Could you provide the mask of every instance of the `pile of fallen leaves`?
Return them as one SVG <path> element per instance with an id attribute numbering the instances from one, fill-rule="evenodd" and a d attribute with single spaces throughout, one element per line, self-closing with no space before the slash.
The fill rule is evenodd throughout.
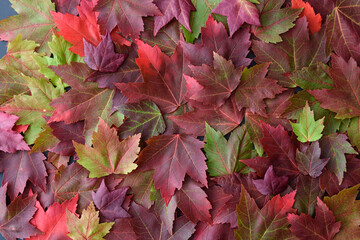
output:
<path id="1" fill-rule="evenodd" d="M 8 42 L 8 52 L 0 61 L 0 171 L 3 175 L 0 191 L 0 234 L 8 240 L 19 238 L 34 239 L 125 239 L 188 239 L 201 240 L 252 239 L 360 239 L 360 202 L 355 201 L 360 184 L 360 160 L 357 156 L 360 146 L 360 2 L 353 0 L 59 0 L 9 0 L 18 14 L 0 21 L 0 39 Z"/>

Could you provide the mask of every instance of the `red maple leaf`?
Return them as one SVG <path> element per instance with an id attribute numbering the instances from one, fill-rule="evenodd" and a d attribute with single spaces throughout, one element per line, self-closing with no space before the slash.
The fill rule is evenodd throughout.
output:
<path id="1" fill-rule="evenodd" d="M 257 8 L 251 1 L 245 0 L 223 0 L 216 8 L 212 10 L 212 13 L 215 13 L 227 16 L 230 32 L 231 37 L 245 22 L 257 26 L 261 26 L 259 18 L 259 13 Z"/>
<path id="2" fill-rule="evenodd" d="M 290 179 L 294 178 L 299 172 L 298 167 L 296 161 L 296 143 L 293 138 L 289 136 L 287 131 L 280 125 L 275 128 L 265 123 L 262 123 L 263 134 L 263 138 L 260 140 L 265 152 L 269 157 L 257 157 L 252 159 L 240 160 L 244 163 L 250 167 L 256 170 L 259 175 L 263 176 L 270 165 L 274 165 L 273 166 L 277 174 L 284 176 L 289 176 Z"/>
<path id="3" fill-rule="evenodd" d="M 155 23 L 154 32 L 154 36 L 156 36 L 160 29 L 167 24 L 175 17 L 181 24 L 185 26 L 185 28 L 191 32 L 189 17 L 190 19 L 190 11 L 192 11 L 196 10 L 194 6 L 191 1 L 192 0 L 154 0 L 154 2 L 158 7 L 163 14 L 163 16 L 155 16 L 154 19 Z"/>
<path id="4" fill-rule="evenodd" d="M 188 90 L 188 94 L 187 95 L 189 99 L 201 102 L 205 105 L 213 105 L 219 107 L 225 103 L 226 99 L 228 99 L 233 91 L 234 91 L 240 82 L 241 72 L 242 74 L 242 68 L 235 68 L 231 60 L 228 61 L 224 58 L 216 53 L 214 53 L 214 59 L 212 67 L 204 64 L 200 67 L 201 66 L 194 66 L 190 65 L 190 68 L 193 74 L 194 78 L 192 80 L 190 76 L 185 76 L 187 81 L 186 86 Z M 195 84 L 197 86 L 192 86 Z"/>
<path id="5" fill-rule="evenodd" d="M 0 187 L 0 234 L 8 240 L 15 240 L 19 238 L 27 238 L 35 235 L 40 233 L 34 226 L 29 223 L 37 209 L 36 210 L 35 204 L 37 195 L 33 195 L 23 198 L 23 195 L 20 195 L 13 201 L 7 206 L 6 201 L 7 183 Z"/>
<path id="6" fill-rule="evenodd" d="M 200 66 L 204 64 L 212 66 L 213 62 L 213 51 L 225 58 L 232 61 L 236 68 L 242 66 L 249 66 L 252 60 L 246 57 L 249 52 L 249 48 L 251 44 L 250 39 L 250 35 L 249 28 L 245 28 L 241 29 L 235 33 L 232 37 L 229 37 L 227 32 L 223 24 L 216 22 L 213 17 L 209 16 L 205 28 L 201 28 L 201 35 L 202 43 L 197 43 L 193 44 L 189 43 L 181 42 L 186 57 L 192 65 Z"/>
<path id="7" fill-rule="evenodd" d="M 144 82 L 142 83 L 119 83 L 115 84 L 129 100 L 131 102 L 137 102 L 144 99 L 149 99 L 155 102 L 159 106 L 163 113 L 169 113 L 175 111 L 180 106 L 185 103 L 184 95 L 186 91 L 185 82 L 183 75 L 188 67 L 186 59 L 184 58 L 182 49 L 179 45 L 173 55 L 169 57 L 160 50 L 157 46 L 153 47 L 140 41 L 137 41 L 139 58 L 136 59 L 136 63 L 140 67 Z"/>
<path id="8" fill-rule="evenodd" d="M 66 13 L 65 14 L 58 12 L 51 12 L 57 26 L 60 30 L 59 34 L 64 37 L 67 41 L 74 45 L 68 49 L 81 56 L 84 56 L 84 45 L 83 38 L 87 41 L 96 46 L 100 43 L 101 39 L 99 26 L 97 24 L 97 19 L 98 13 L 93 12 L 93 8 L 97 0 L 93 0 L 89 1 L 85 0 L 82 0 L 80 4 L 77 8 L 79 13 L 79 17 Z"/>
<path id="9" fill-rule="evenodd" d="M 0 172 L 3 172 L 2 184 L 8 183 L 8 193 L 11 199 L 15 199 L 15 198 L 19 193 L 23 193 L 27 180 L 29 180 L 35 185 L 39 187 L 45 192 L 46 186 L 46 178 L 47 174 L 46 169 L 44 165 L 44 161 L 46 158 L 41 152 L 31 153 L 27 151 L 19 151 L 13 154 L 0 152 Z"/>
<path id="10" fill-rule="evenodd" d="M 187 173 L 192 179 L 200 182 L 207 187 L 206 171 L 207 167 L 205 161 L 205 157 L 201 150 L 204 144 L 204 143 L 190 136 L 182 134 L 177 134 L 175 135 L 162 135 L 153 137 L 147 140 L 147 146 L 141 152 L 138 158 L 139 160 L 138 164 L 141 171 L 155 169 L 154 176 L 153 175 L 155 189 L 160 189 L 161 194 L 165 200 L 166 204 L 168 204 L 176 189 L 180 189 Z"/>
<path id="11" fill-rule="evenodd" d="M 101 27 L 101 32 L 105 35 L 106 31 L 111 32 L 117 25 L 119 28 L 119 30 L 125 37 L 130 36 L 133 38 L 137 38 L 144 29 L 142 17 L 148 16 L 161 15 L 161 13 L 152 0 L 130 0 L 132 1 L 124 0 L 99 0 L 95 6 L 94 11 L 99 12 L 98 22 Z"/>
<path id="12" fill-rule="evenodd" d="M 45 211 L 38 201 L 36 203 L 37 211 L 33 218 L 30 222 L 39 229 L 42 233 L 28 239 L 30 240 L 38 240 L 59 239 L 68 240 L 72 239 L 67 236 L 68 232 L 66 214 L 68 210 L 72 213 L 75 213 L 77 205 L 78 196 L 77 195 L 70 200 L 67 200 L 61 204 L 56 202 L 53 204 Z"/>
<path id="13" fill-rule="evenodd" d="M 311 239 L 317 240 L 326 239 L 332 239 L 338 231 L 339 232 L 341 225 L 340 221 L 336 222 L 335 217 L 332 211 L 327 207 L 325 203 L 324 204 L 318 196 L 317 200 L 316 213 L 315 218 L 312 217 L 303 213 L 299 216 L 295 214 L 289 214 L 287 217 L 291 225 L 290 229 L 294 234 L 297 237 L 302 240 Z"/>
<path id="14" fill-rule="evenodd" d="M 314 10 L 310 4 L 311 3 L 306 2 L 306 3 L 302 0 L 292 0 L 292 8 L 294 9 L 299 8 L 303 8 L 303 10 L 299 17 L 306 16 L 308 22 L 308 26 L 311 34 L 313 34 L 317 32 L 321 29 L 321 24 L 322 18 L 320 14 L 319 13 L 315 15 L 315 14 Z"/>

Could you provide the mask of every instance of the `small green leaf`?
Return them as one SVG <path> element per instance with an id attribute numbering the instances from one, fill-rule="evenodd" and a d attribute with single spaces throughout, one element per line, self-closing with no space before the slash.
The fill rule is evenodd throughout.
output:
<path id="1" fill-rule="evenodd" d="M 95 210 L 94 204 L 92 201 L 86 210 L 85 208 L 82 212 L 80 219 L 73 213 L 67 210 L 66 216 L 67 218 L 67 225 L 69 233 L 68 236 L 73 239 L 75 239 L 82 240 L 80 239 L 104 240 L 105 235 L 107 235 L 114 224 L 114 222 L 99 223 L 99 212 Z"/>
<path id="2" fill-rule="evenodd" d="M 299 141 L 302 142 L 310 142 L 319 140 L 322 136 L 322 132 L 324 128 L 324 123 L 323 125 L 324 119 L 325 117 L 316 121 L 315 121 L 314 117 L 314 113 L 310 108 L 308 104 L 308 102 L 306 102 L 305 106 L 302 112 L 300 115 L 299 122 L 295 123 L 290 122 L 294 132 L 297 136 Z"/>

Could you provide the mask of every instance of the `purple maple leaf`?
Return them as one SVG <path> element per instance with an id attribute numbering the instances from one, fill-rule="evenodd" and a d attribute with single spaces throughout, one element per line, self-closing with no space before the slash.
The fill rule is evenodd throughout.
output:
<path id="1" fill-rule="evenodd" d="M 288 177 L 284 176 L 278 177 L 273 169 L 273 168 L 272 164 L 267 170 L 265 174 L 264 179 L 253 179 L 253 182 L 258 191 L 264 195 L 276 195 L 282 192 L 286 189 L 288 181 Z"/>

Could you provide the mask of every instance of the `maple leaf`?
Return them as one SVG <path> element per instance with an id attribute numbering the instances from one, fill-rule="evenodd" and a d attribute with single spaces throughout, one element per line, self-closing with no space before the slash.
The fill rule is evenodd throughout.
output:
<path id="1" fill-rule="evenodd" d="M 85 119 L 84 134 L 86 143 L 90 143 L 92 133 L 99 122 L 99 116 L 111 126 L 116 120 L 117 116 L 115 116 L 115 121 L 110 115 L 113 97 L 115 93 L 115 90 L 103 89 L 99 89 L 96 83 L 88 82 L 84 83 L 85 78 L 93 71 L 85 65 L 87 64 L 73 62 L 71 65 L 66 65 L 52 66 L 51 69 L 64 80 L 64 82 L 71 86 L 71 90 L 62 95 L 58 98 L 52 101 L 50 105 L 55 109 L 48 123 L 62 121 L 66 124 L 74 123 Z"/>
<path id="2" fill-rule="evenodd" d="M 209 15 L 214 8 L 222 1 L 220 0 L 195 0 L 197 1 L 192 1 L 196 9 L 196 11 L 191 12 L 190 15 L 190 27 L 191 31 L 189 31 L 183 26 L 181 27 L 184 32 L 184 35 L 188 43 L 193 43 L 193 42 L 200 34 L 202 26 L 203 27 L 205 27 L 206 22 L 208 19 Z"/>
<path id="3" fill-rule="evenodd" d="M 171 236 L 163 225 L 161 221 L 152 208 L 149 210 L 133 202 L 131 205 L 130 212 L 133 217 L 133 219 L 131 223 L 135 232 L 139 239 L 157 239 L 161 240 L 174 239 L 188 239 L 192 235 L 195 230 L 195 224 L 190 221 L 184 216 L 177 219 L 174 224 L 174 230 Z"/>
<path id="4" fill-rule="evenodd" d="M 260 0 L 259 4 L 256 5 L 260 13 L 260 17 L 261 27 L 253 26 L 252 25 L 251 30 L 255 36 L 265 42 L 277 43 L 282 41 L 280 34 L 284 33 L 296 25 L 293 23 L 300 14 L 301 10 L 297 9 L 285 8 L 281 8 L 285 1 L 286 0 Z"/>
<path id="5" fill-rule="evenodd" d="M 221 193 L 217 192 L 217 197 L 221 197 L 225 198 L 225 202 L 220 201 L 221 205 L 219 206 L 214 200 L 213 193 L 207 191 L 208 196 L 213 208 L 211 212 L 213 219 L 214 224 L 226 223 L 230 223 L 232 228 L 236 228 L 238 226 L 237 217 L 236 207 L 239 202 L 242 187 L 243 185 L 250 195 L 255 201 L 258 206 L 262 208 L 269 199 L 269 197 L 262 194 L 258 191 L 252 180 L 254 176 L 249 175 L 247 176 L 243 174 L 239 173 L 233 173 L 232 175 L 228 175 L 221 177 L 215 179 L 216 183 L 221 187 Z"/>
<path id="6" fill-rule="evenodd" d="M 102 72 L 115 72 L 124 61 L 126 56 L 123 54 L 119 54 L 115 52 L 113 43 L 110 36 L 110 33 L 107 32 L 105 36 L 99 44 L 99 45 L 95 46 L 88 42 L 84 38 L 84 50 L 85 56 L 84 61 L 91 69 Z"/>
<path id="7" fill-rule="evenodd" d="M 275 195 L 279 194 L 284 191 L 287 187 L 288 183 L 288 177 L 286 176 L 282 176 L 278 177 L 274 171 L 272 166 L 270 166 L 267 170 L 264 176 L 264 179 L 253 179 L 253 182 L 256 187 L 258 191 L 264 195 Z"/>
<path id="8" fill-rule="evenodd" d="M 136 169 L 125 177 L 123 181 L 121 182 L 120 186 L 123 187 L 130 187 L 129 193 L 133 194 L 133 198 L 134 202 L 143 206 L 148 209 L 153 205 L 154 201 L 150 197 L 152 191 L 153 185 L 153 170 L 148 171 L 144 172 L 141 172 Z"/>
<path id="9" fill-rule="evenodd" d="M 166 127 L 164 120 L 160 111 L 156 104 L 151 101 L 146 100 L 138 103 L 129 103 L 116 108 L 127 117 L 123 123 L 118 130 L 119 137 L 123 139 L 134 134 L 141 133 L 142 139 L 146 140 L 152 137 L 164 132 Z"/>
<path id="10" fill-rule="evenodd" d="M 0 69 L 7 71 L 11 78 L 23 78 L 23 75 L 25 75 L 39 79 L 45 77 L 39 72 L 40 68 L 38 64 L 34 61 L 34 57 L 40 57 L 44 55 L 39 53 L 35 52 L 35 50 L 39 45 L 32 41 L 27 40 L 23 40 L 20 33 L 14 40 L 8 43 L 7 49 L 7 53 L 1 58 L 0 63 Z M 27 86 L 19 87 L 19 93 L 27 93 Z M 21 81 L 25 86 L 27 81 L 23 80 L 17 80 L 13 79 L 12 81 L 18 82 L 20 85 Z M 8 99 L 11 99 L 16 93 L 10 91 L 10 95 L 8 92 Z"/>
<path id="11" fill-rule="evenodd" d="M 321 199 L 317 196 L 317 202 L 315 219 L 310 216 L 303 213 L 299 216 L 295 214 L 289 214 L 287 218 L 288 218 L 289 222 L 291 225 L 290 229 L 293 234 L 301 240 L 310 239 L 318 240 L 323 239 L 333 239 L 335 235 L 339 232 L 341 226 L 341 222 L 336 222 L 333 212 L 329 210 L 325 203 L 321 201 Z"/>
<path id="12" fill-rule="evenodd" d="M 56 202 L 47 208 L 46 213 L 43 208 L 37 200 L 35 206 L 37 210 L 34 216 L 31 220 L 30 223 L 34 225 L 38 229 L 43 233 L 34 236 L 29 238 L 29 240 L 36 240 L 57 239 L 61 239 L 68 240 L 72 239 L 67 236 L 68 232 L 67 221 L 66 216 L 68 211 L 75 214 L 78 198 L 78 195 L 69 200 L 67 200 L 60 204 Z"/>
<path id="13" fill-rule="evenodd" d="M 206 125 L 206 143 L 204 146 L 205 154 L 206 152 L 208 170 L 210 176 L 221 176 L 225 175 L 230 174 L 237 171 L 243 167 L 237 159 L 245 159 L 251 157 L 251 151 L 253 147 L 248 134 L 244 127 L 240 127 L 233 131 L 228 142 L 225 138 L 219 131 L 216 131 L 207 124 Z"/>
<path id="14" fill-rule="evenodd" d="M 179 44 L 171 58 L 161 52 L 158 46 L 153 47 L 140 41 L 137 41 L 139 58 L 136 59 L 136 63 L 140 67 L 144 82 L 142 83 L 119 83 L 115 84 L 129 100 L 131 102 L 136 102 L 140 100 L 147 99 L 154 101 L 159 106 L 163 113 L 169 113 L 174 111 L 185 102 L 184 97 L 186 90 L 183 74 L 187 68 L 186 59 L 184 58 L 182 49 Z"/>
<path id="15" fill-rule="evenodd" d="M 191 1 L 192 0 L 154 0 L 154 2 L 163 14 L 163 16 L 155 16 L 154 19 L 154 36 L 156 36 L 159 30 L 168 23 L 174 18 L 175 18 L 189 31 L 191 31 L 189 20 L 190 16 L 190 11 L 194 11 L 196 10 L 194 6 Z"/>
<path id="16" fill-rule="evenodd" d="M 162 196 L 165 200 L 166 204 L 168 204 L 176 188 L 180 189 L 186 174 L 187 174 L 193 179 L 207 186 L 206 171 L 207 167 L 205 161 L 205 157 L 201 150 L 203 143 L 191 136 L 182 134 L 177 134 L 173 135 L 165 135 L 155 136 L 146 141 L 147 145 L 141 152 L 139 156 L 139 164 L 141 171 L 155 169 L 154 176 L 153 176 L 155 188 L 160 190 Z"/>
<path id="17" fill-rule="evenodd" d="M 298 209 L 298 211 L 307 214 L 311 216 L 313 216 L 315 212 L 316 201 L 317 197 L 322 197 L 325 191 L 321 190 L 319 182 L 319 178 L 313 178 L 310 176 L 299 175 L 296 184 L 296 190 L 297 190 L 295 198 L 294 208 Z"/>
<path id="18" fill-rule="evenodd" d="M 352 57 L 358 62 L 360 58 L 360 46 L 359 33 L 360 29 L 359 26 L 360 20 L 359 16 L 354 14 L 360 10 L 360 3 L 354 0 L 344 1 L 346 2 L 339 1 L 335 1 L 331 0 L 324 3 L 319 3 L 324 6 L 320 7 L 329 13 L 327 17 L 326 28 L 326 42 L 327 48 L 332 50 L 338 55 L 344 58 L 345 61 L 347 61 Z M 313 1 L 310 3 L 313 4 Z"/>
<path id="19" fill-rule="evenodd" d="M 185 133 L 190 134 L 197 136 L 205 136 L 205 121 L 216 130 L 220 131 L 224 135 L 230 132 L 234 129 L 239 126 L 242 121 L 244 114 L 244 112 L 239 111 L 235 104 L 235 102 L 231 96 L 221 107 L 216 108 L 213 106 L 205 106 L 200 103 L 194 104 L 194 110 L 190 112 L 186 112 L 181 115 L 174 115 L 168 116 L 168 118 L 182 128 Z"/>
<path id="20" fill-rule="evenodd" d="M 39 232 L 34 226 L 29 223 L 36 211 L 35 203 L 37 195 L 29 196 L 25 198 L 21 195 L 16 198 L 7 206 L 6 203 L 7 182 L 4 185 L 0 187 L 0 233 L 5 239 L 10 240 L 15 240 L 19 238 L 27 238 L 34 235 L 38 234 Z"/>
<path id="21" fill-rule="evenodd" d="M 0 130 L 0 151 L 12 153 L 14 153 L 18 150 L 30 150 L 29 146 L 23 141 L 23 139 L 22 135 L 17 132 L 12 130 L 16 122 L 19 118 L 19 117 L 5 113 L 0 111 L 0 123 L 1 121 Z"/>
<path id="22" fill-rule="evenodd" d="M 106 176 L 112 174 L 127 174 L 133 170 L 138 166 L 134 163 L 140 150 L 138 146 L 140 139 L 140 134 L 132 136 L 120 142 L 115 129 L 111 129 L 101 118 L 100 120 L 98 130 L 93 133 L 92 140 L 93 147 L 73 142 L 77 155 L 78 153 L 79 159 L 77 162 L 89 170 L 91 178 Z"/>
<path id="23" fill-rule="evenodd" d="M 271 62 L 269 69 L 269 77 L 278 80 L 279 84 L 286 87 L 294 87 L 296 86 L 288 76 L 284 74 L 307 67 L 313 66 L 320 62 L 327 63 L 328 59 L 328 56 L 325 51 L 325 30 L 323 29 L 319 32 L 309 36 L 308 25 L 305 16 L 297 20 L 294 27 L 282 35 L 283 42 L 275 44 L 267 43 L 260 41 L 253 41 L 252 49 L 256 56 L 254 60 L 259 64 L 269 62 Z"/>
<path id="24" fill-rule="evenodd" d="M 295 191 L 284 196 L 277 195 L 267 202 L 264 207 L 260 210 L 256 204 L 254 199 L 250 197 L 250 195 L 242 185 L 239 205 L 237 205 L 238 221 L 239 225 L 237 230 L 235 230 L 235 239 L 253 239 L 253 236 L 257 238 L 282 239 L 286 239 L 291 236 L 290 230 L 287 227 L 289 224 L 286 218 L 288 213 L 294 213 L 297 211 L 292 208 L 294 201 Z"/>
<path id="25" fill-rule="evenodd" d="M 222 15 L 227 16 L 229 27 L 230 33 L 231 37 L 241 26 L 245 22 L 249 24 L 257 26 L 261 26 L 258 10 L 254 4 L 247 0 L 223 0 L 216 8 L 212 10 L 212 13 L 216 13 Z"/>
<path id="26" fill-rule="evenodd" d="M 156 36 L 154 36 L 154 18 L 150 17 L 144 19 L 144 31 L 141 35 L 141 40 L 150 45 L 153 46 L 157 45 L 164 53 L 170 56 L 175 52 L 176 47 L 179 43 L 180 39 L 182 38 L 182 34 L 181 34 L 179 25 L 176 21 L 172 21 L 165 26 L 159 30 Z"/>
<path id="27" fill-rule="evenodd" d="M 51 148 L 51 151 L 60 154 L 64 156 L 70 156 L 74 155 L 75 151 L 74 144 L 73 146 L 73 141 L 79 143 L 83 144 L 85 143 L 85 139 L 83 135 L 82 135 L 84 131 L 84 121 L 80 121 L 75 123 L 69 124 L 64 124 L 64 122 L 53 122 L 48 124 L 48 125 L 51 129 L 51 134 L 56 137 L 59 141 L 55 146 Z M 49 140 L 49 138 L 46 139 Z"/>
<path id="28" fill-rule="evenodd" d="M 251 44 L 250 39 L 250 35 L 249 28 L 245 28 L 241 29 L 234 34 L 233 37 L 229 37 L 225 28 L 222 23 L 217 23 L 213 17 L 209 16 L 205 28 L 201 28 L 201 34 L 202 44 L 198 43 L 192 44 L 181 41 L 181 46 L 183 47 L 185 56 L 189 60 L 192 65 L 199 66 L 203 64 L 207 65 L 212 66 L 213 62 L 213 51 L 225 58 L 232 61 L 236 68 L 243 66 L 249 66 L 252 60 L 246 57 L 249 52 L 249 48 Z M 193 54 L 196 52 L 198 54 Z"/>
<path id="29" fill-rule="evenodd" d="M 231 93 L 235 90 L 239 83 L 242 71 L 242 68 L 235 68 L 230 59 L 228 62 L 226 59 L 214 52 L 214 61 L 212 67 L 204 64 L 201 67 L 197 66 L 189 66 L 192 72 L 194 77 L 194 81 L 201 85 L 201 89 L 190 96 L 189 95 L 189 99 L 201 102 L 205 105 L 211 105 L 220 106 L 224 104 L 226 100 L 230 97 Z M 189 93 L 189 88 L 192 88 L 192 81 L 187 81 L 190 77 L 186 75 L 187 84 L 186 86 Z"/>
<path id="30" fill-rule="evenodd" d="M 2 110 L 8 113 L 16 115 L 19 117 L 17 124 L 25 125 L 30 124 L 29 128 L 25 134 L 25 141 L 30 144 L 32 144 L 42 129 L 46 122 L 41 115 L 50 116 L 53 110 L 53 109 L 49 104 L 52 100 L 56 99 L 61 93 L 59 88 L 55 88 L 52 84 L 44 79 L 35 79 L 27 76 L 23 76 L 24 80 L 26 81 L 31 92 L 31 96 L 23 94 L 24 95 L 18 95 L 14 97 L 13 101 L 0 108 Z"/>
<path id="31" fill-rule="evenodd" d="M 133 38 L 137 38 L 140 34 L 140 32 L 144 30 L 142 17 L 148 16 L 161 15 L 161 13 L 152 0 L 134 0 L 130 1 L 126 0 L 99 0 L 95 6 L 94 11 L 99 12 L 98 21 L 99 24 L 102 28 L 103 35 L 106 31 L 106 30 L 111 31 L 118 25 L 120 31 L 125 37 L 129 36 Z"/>
<path id="32" fill-rule="evenodd" d="M 360 219 L 357 213 L 359 210 L 360 205 L 356 200 L 356 198 L 360 184 L 348 189 L 345 189 L 338 193 L 338 194 L 331 197 L 325 197 L 323 201 L 326 204 L 330 211 L 332 211 L 335 216 L 336 221 L 341 221 L 341 230 L 336 234 L 334 239 L 343 239 L 348 237 L 353 238 L 357 236 L 360 230 L 359 227 Z"/>
<path id="33" fill-rule="evenodd" d="M 336 175 L 339 181 L 339 186 L 343 179 L 344 173 L 346 170 L 346 161 L 345 154 L 358 154 L 353 148 L 350 143 L 346 141 L 348 137 L 344 134 L 338 134 L 334 133 L 323 137 L 320 141 L 320 147 L 322 150 L 321 157 L 325 159 L 330 157 L 330 159 L 327 165 L 327 169 L 332 172 Z"/>
<path id="34" fill-rule="evenodd" d="M 13 41 L 20 33 L 26 39 L 35 41 L 39 46 L 39 52 L 50 52 L 47 43 L 51 37 L 51 29 L 54 25 L 50 12 L 55 10 L 54 4 L 49 0 L 34 0 L 36 1 L 28 0 L 10 0 L 12 8 L 20 15 L 11 16 L 8 18 L 0 21 L 0 40 L 5 41 Z"/>
<path id="35" fill-rule="evenodd" d="M 207 222 L 211 224 L 211 216 L 209 212 L 212 207 L 210 203 L 207 199 L 207 195 L 201 188 L 201 184 L 198 183 L 188 178 L 185 181 L 181 188 L 177 191 L 175 195 L 175 199 L 177 206 L 184 214 L 184 215 L 194 223 L 196 223 L 199 221 Z"/>
<path id="36" fill-rule="evenodd" d="M 86 77 L 84 74 L 85 81 L 97 82 L 99 88 L 103 88 L 116 89 L 114 83 L 123 82 L 125 83 L 130 82 L 142 82 L 142 76 L 140 70 L 135 61 L 138 56 L 137 51 L 137 44 L 133 44 L 129 47 L 125 46 L 121 46 L 119 50 L 116 50 L 123 54 L 127 55 L 127 57 L 120 67 L 116 71 L 111 73 L 107 72 L 102 72 L 98 71 L 92 72 L 88 72 Z M 114 106 L 116 101 L 115 98 L 119 96 L 121 100 L 121 105 L 127 101 L 127 98 L 121 94 L 115 93 L 114 100 Z"/>
<path id="37" fill-rule="evenodd" d="M 332 79 L 334 83 L 334 87 L 332 89 L 308 90 L 308 92 L 314 96 L 321 103 L 321 107 L 337 113 L 335 117 L 341 119 L 355 117 L 360 115 L 360 103 L 358 97 L 358 91 L 357 87 L 359 83 L 360 68 L 357 65 L 356 61 L 352 58 L 347 62 L 341 57 L 333 54 L 331 62 L 332 66 L 329 71 Z"/>
<path id="38" fill-rule="evenodd" d="M 247 67 L 243 70 L 239 86 L 238 87 L 235 92 L 235 99 L 237 106 L 240 110 L 244 107 L 253 113 L 257 113 L 263 116 L 266 116 L 264 99 L 269 98 L 274 98 L 276 94 L 278 94 L 285 90 L 285 89 L 277 85 L 277 81 L 275 80 L 265 78 L 270 64 L 268 63 L 257 65 L 249 69 Z"/>
<path id="39" fill-rule="evenodd" d="M 4 173 L 2 181 L 3 184 L 8 183 L 8 193 L 11 199 L 15 199 L 18 193 L 23 193 L 27 180 L 29 180 L 34 184 L 44 190 L 46 189 L 46 178 L 47 174 L 46 169 L 43 162 L 46 158 L 43 154 L 39 152 L 30 154 L 28 151 L 19 151 L 13 154 L 0 152 L 0 172 Z"/>
<path id="40" fill-rule="evenodd" d="M 107 188 L 105 184 L 104 179 L 101 184 L 96 193 L 92 191 L 92 198 L 94 202 L 100 213 L 101 218 L 104 218 L 110 221 L 114 221 L 115 219 L 122 218 L 131 217 L 127 212 L 122 206 L 124 202 L 126 194 L 129 188 L 123 188 L 117 189 L 111 192 Z"/>
<path id="41" fill-rule="evenodd" d="M 79 4 L 81 0 L 54 0 L 55 5 L 57 12 L 60 12 L 64 14 L 67 13 L 74 15 L 77 15 L 78 13 L 77 8 L 76 8 Z"/>
<path id="42" fill-rule="evenodd" d="M 269 157 L 257 157 L 252 159 L 240 160 L 244 163 L 257 171 L 258 175 L 263 176 L 270 165 L 274 165 L 273 166 L 277 174 L 283 176 L 287 176 L 292 180 L 298 173 L 298 167 L 296 161 L 296 146 L 292 138 L 289 136 L 287 131 L 280 125 L 275 128 L 265 123 L 262 123 L 263 134 L 263 138 L 260 140 L 265 152 Z"/>
<path id="43" fill-rule="evenodd" d="M 308 103 L 307 101 L 303 110 L 301 114 L 300 112 L 300 116 L 297 122 L 298 123 L 294 123 L 290 122 L 293 129 L 293 131 L 297 136 L 298 141 L 303 142 L 311 142 L 319 140 L 322 136 L 322 132 L 324 128 L 324 124 L 323 124 L 325 117 L 322 118 L 315 121 L 314 117 L 314 113 L 310 108 Z"/>
<path id="44" fill-rule="evenodd" d="M 311 34 L 313 34 L 321 30 L 321 23 L 322 19 L 320 14 L 319 13 L 315 15 L 314 9 L 312 7 L 307 1 L 306 3 L 302 0 L 292 0 L 292 8 L 294 9 L 299 8 L 303 8 L 303 10 L 301 14 L 300 13 L 300 17 L 305 16 L 306 16 L 307 20 L 309 25 L 308 26 Z"/>
<path id="45" fill-rule="evenodd" d="M 77 195 L 79 200 L 78 203 L 78 209 L 85 209 L 92 200 L 92 192 L 99 188 L 101 182 L 102 181 L 98 179 L 88 178 L 90 172 L 77 163 L 73 163 L 68 166 L 60 166 L 56 171 L 50 184 L 51 185 L 50 192 L 46 191 L 48 192 L 56 202 L 62 203 L 67 200 L 71 199 Z"/>
<path id="46" fill-rule="evenodd" d="M 106 235 L 105 239 L 112 240 L 137 240 L 136 234 L 135 233 L 131 225 L 131 220 L 128 218 L 124 218 L 126 219 L 117 219 L 115 222 L 115 223 L 111 229 L 109 234 Z"/>
<path id="47" fill-rule="evenodd" d="M 81 0 L 80 4 L 77 8 L 80 16 L 75 16 L 68 13 L 63 14 L 59 12 L 50 12 L 57 26 L 60 30 L 59 34 L 64 37 L 64 39 L 74 45 L 69 49 L 69 50 L 83 57 L 84 55 L 84 45 L 83 38 L 87 41 L 96 46 L 100 43 L 101 39 L 99 27 L 96 22 L 98 13 L 93 12 L 93 8 L 97 1 L 95 0 L 88 1 L 86 0 Z"/>
<path id="48" fill-rule="evenodd" d="M 99 223 L 99 212 L 95 210 L 94 202 L 91 202 L 86 210 L 84 209 L 82 212 L 80 219 L 73 213 L 67 210 L 66 215 L 67 221 L 67 225 L 69 233 L 68 236 L 74 239 L 97 239 L 102 240 L 105 235 L 107 235 L 114 224 L 114 222 Z"/>
<path id="49" fill-rule="evenodd" d="M 329 158 L 325 159 L 320 159 L 321 150 L 319 146 L 319 142 L 315 142 L 310 145 L 302 145 L 301 144 L 300 149 L 301 150 L 297 149 L 296 154 L 296 158 L 298 166 L 300 172 L 305 175 L 309 175 L 314 178 L 316 178 L 320 176 L 324 167 L 326 166 L 329 161 Z"/>

